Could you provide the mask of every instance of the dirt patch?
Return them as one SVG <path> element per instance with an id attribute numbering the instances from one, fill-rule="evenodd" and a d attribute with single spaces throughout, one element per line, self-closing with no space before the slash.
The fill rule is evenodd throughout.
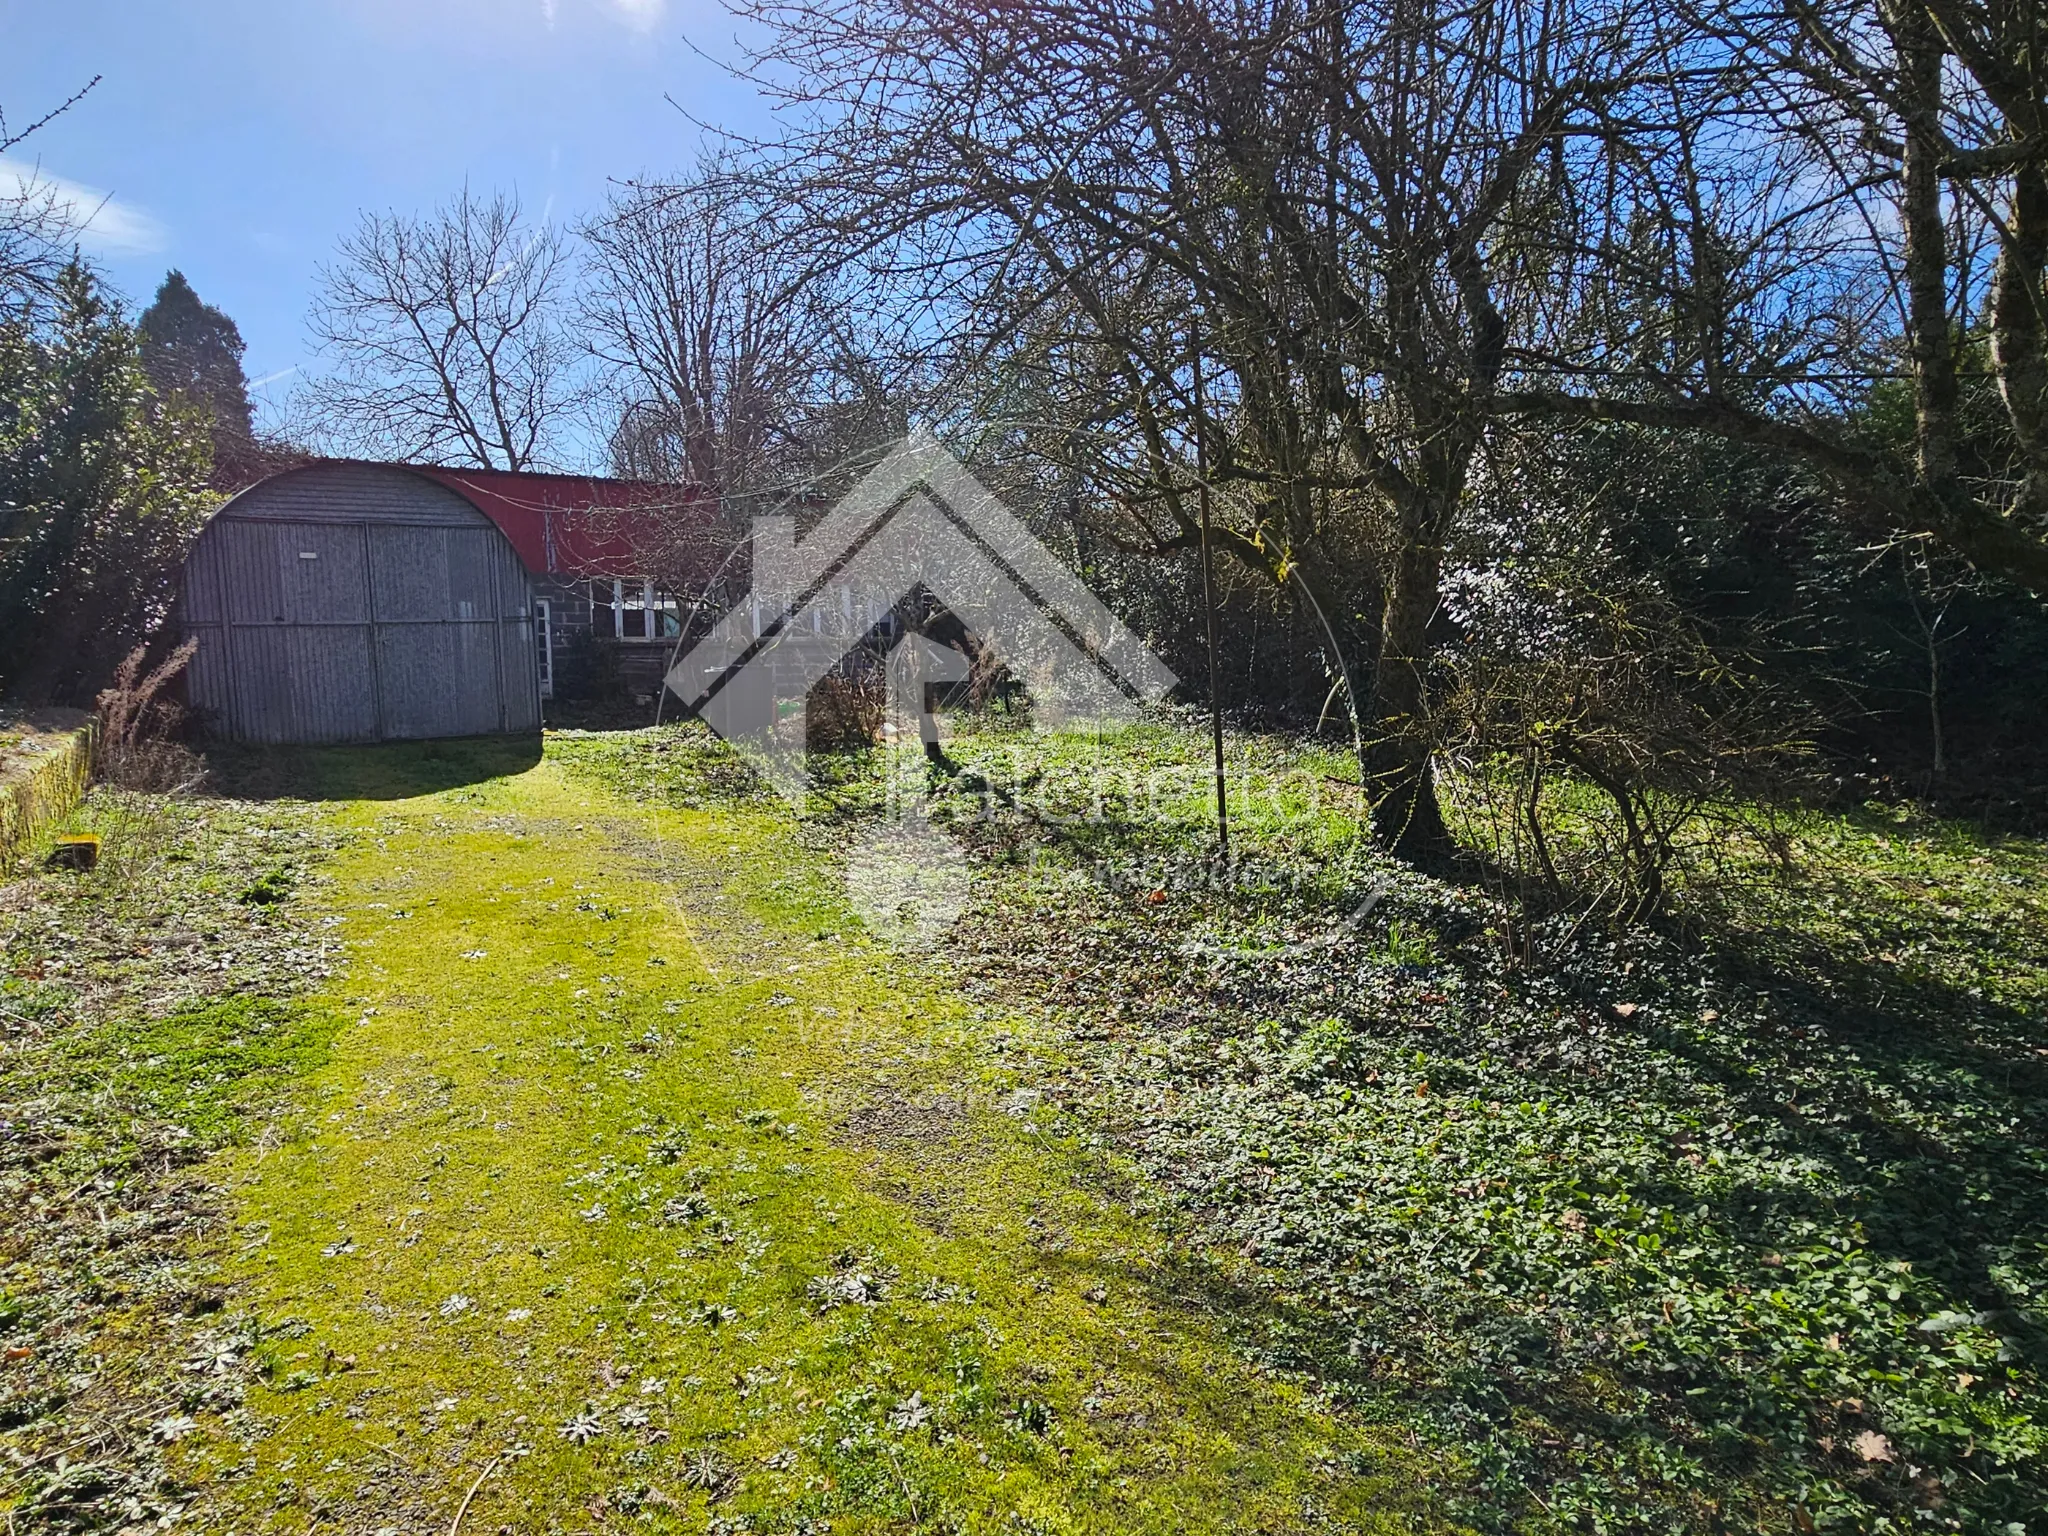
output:
<path id="1" fill-rule="evenodd" d="M 834 1130 L 834 1138 L 845 1145 L 864 1147 L 891 1154 L 912 1154 L 937 1150 L 954 1142 L 961 1133 L 968 1111 L 964 1100 L 940 1091 L 913 1095 L 889 1094 L 864 1103 L 843 1117 Z"/>

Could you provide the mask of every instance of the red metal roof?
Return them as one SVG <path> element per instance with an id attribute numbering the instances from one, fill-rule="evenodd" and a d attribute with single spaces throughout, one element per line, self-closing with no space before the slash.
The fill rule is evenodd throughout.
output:
<path id="1" fill-rule="evenodd" d="M 678 520 L 705 521 L 716 515 L 715 499 L 704 488 L 586 476 L 403 465 L 459 493 L 499 525 L 531 573 L 613 577 L 653 573 L 664 562 L 658 550 L 674 558 Z"/>

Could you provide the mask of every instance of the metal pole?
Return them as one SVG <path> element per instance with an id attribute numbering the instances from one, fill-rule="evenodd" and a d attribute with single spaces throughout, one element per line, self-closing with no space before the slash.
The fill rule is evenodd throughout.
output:
<path id="1" fill-rule="evenodd" d="M 1192 362 L 1196 453 L 1201 536 L 1200 547 L 1208 661 L 1211 726 L 1220 860 L 1227 865 L 1230 857 L 1224 748 L 1220 701 L 1211 534 L 1211 498 L 1206 466 L 1205 410 L 1199 324 L 1198 320 L 1192 329 Z"/>

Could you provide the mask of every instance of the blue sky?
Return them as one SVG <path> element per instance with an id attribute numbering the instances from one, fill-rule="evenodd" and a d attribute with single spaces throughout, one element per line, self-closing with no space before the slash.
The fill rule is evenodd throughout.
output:
<path id="1" fill-rule="evenodd" d="M 309 356 L 303 322 L 317 267 L 363 209 L 423 210 L 462 187 L 517 189 L 529 212 L 571 222 L 602 200 L 608 179 L 678 171 L 694 161 L 701 134 L 685 115 L 744 129 L 764 126 L 763 106 L 710 59 L 735 57 L 735 23 L 714 0 L 0 0 L 0 106 L 18 129 L 98 73 L 105 78 L 86 100 L 12 152 L 7 171 L 34 159 L 44 174 L 108 199 L 85 239 L 86 250 L 136 304 L 146 303 L 168 267 L 181 268 L 201 295 L 233 316 L 248 344 L 246 367 L 261 400 L 280 403 Z"/>

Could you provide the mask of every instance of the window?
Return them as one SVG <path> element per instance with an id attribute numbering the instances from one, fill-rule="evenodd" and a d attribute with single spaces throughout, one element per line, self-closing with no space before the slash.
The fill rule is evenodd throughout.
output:
<path id="1" fill-rule="evenodd" d="M 591 606 L 591 629 L 593 636 L 606 639 L 618 639 L 619 631 L 618 597 L 615 583 L 609 579 L 596 579 L 589 582 L 589 598 Z"/>
<path id="2" fill-rule="evenodd" d="M 550 600 L 539 600 L 536 605 L 535 626 L 540 692 L 543 699 L 553 698 L 552 655 L 552 613 Z"/>
<path id="3" fill-rule="evenodd" d="M 682 604 L 676 595 L 659 588 L 653 578 L 647 577 L 598 578 L 589 582 L 593 633 L 601 638 L 630 641 L 657 641 L 679 637 L 682 625 Z"/>
<path id="4" fill-rule="evenodd" d="M 682 605 L 676 595 L 656 588 L 651 581 L 649 585 L 647 610 L 649 621 L 649 637 L 657 639 L 673 639 L 680 636 L 682 624 Z"/>

